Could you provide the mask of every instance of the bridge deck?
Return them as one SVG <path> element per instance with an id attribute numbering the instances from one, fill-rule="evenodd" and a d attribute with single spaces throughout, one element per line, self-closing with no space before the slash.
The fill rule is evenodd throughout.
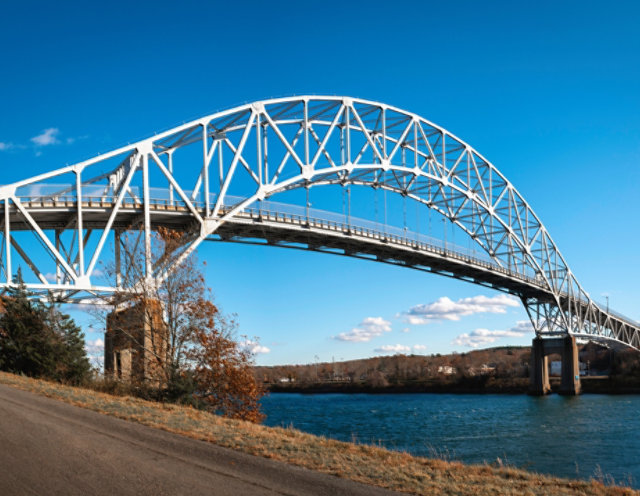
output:
<path id="1" fill-rule="evenodd" d="M 553 295 L 543 283 L 535 278 L 512 270 L 497 263 L 434 244 L 420 241 L 416 233 L 407 232 L 402 235 L 392 234 L 383 226 L 379 229 L 372 229 L 353 223 L 343 223 L 316 217 L 310 217 L 268 210 L 245 209 L 221 225 L 210 240 L 217 241 L 260 244 L 317 251 L 379 261 L 443 275 L 478 284 L 526 298 L 535 298 L 541 301 L 553 302 Z M 77 202 L 73 198 L 51 199 L 21 198 L 22 204 L 42 229 L 68 229 L 74 226 L 77 213 Z M 159 200 L 150 202 L 152 226 L 185 231 L 197 228 L 192 212 L 181 203 Z M 116 204 L 111 199 L 87 198 L 82 202 L 84 229 L 102 229 Z M 142 220 L 144 205 L 140 202 L 124 201 L 113 224 L 114 229 L 128 229 L 139 224 Z M 31 226 L 17 208 L 12 207 L 9 215 L 11 231 L 31 230 Z M 632 320 L 597 307 L 599 319 L 612 319 L 634 329 L 640 326 Z M 571 304 L 586 313 L 591 303 L 584 301 L 572 301 L 567 295 L 563 295 L 560 303 L 568 308 Z M 204 216 L 203 205 L 197 205 L 200 214 Z M 4 208 L 0 207 L 0 220 L 4 217 Z M 223 207 L 221 215 L 229 210 Z"/>
<path id="2" fill-rule="evenodd" d="M 531 277 L 508 269 L 494 262 L 430 243 L 420 241 L 415 233 L 407 232 L 402 236 L 391 233 L 383 225 L 379 230 L 363 227 L 356 222 L 347 224 L 316 217 L 308 217 L 266 210 L 246 209 L 224 223 L 210 239 L 216 241 L 254 243 L 264 240 L 269 244 L 343 254 L 359 258 L 367 258 L 458 278 L 510 293 L 548 299 L 548 293 L 542 283 Z M 21 202 L 42 229 L 68 229 L 74 226 L 78 204 L 71 199 L 51 200 L 31 200 L 25 197 Z M 193 228 L 193 216 L 190 210 L 181 204 L 159 200 L 150 204 L 152 227 L 164 227 L 184 231 Z M 88 197 L 83 203 L 83 226 L 87 229 L 103 227 L 114 206 L 114 201 Z M 140 223 L 143 210 L 143 203 L 124 201 L 112 228 L 125 229 Z M 31 230 L 30 226 L 19 211 L 13 207 L 10 213 L 11 231 Z M 199 205 L 200 214 L 204 216 L 204 209 Z M 225 213 L 229 209 L 223 208 L 221 214 Z"/>

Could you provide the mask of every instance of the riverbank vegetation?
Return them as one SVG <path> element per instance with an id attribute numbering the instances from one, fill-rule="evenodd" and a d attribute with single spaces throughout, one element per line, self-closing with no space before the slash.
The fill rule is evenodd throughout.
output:
<path id="1" fill-rule="evenodd" d="M 163 278 L 147 278 L 144 244 L 140 243 L 142 232 L 137 231 L 122 236 L 119 253 L 121 270 L 106 266 L 104 272 L 110 286 L 126 287 L 106 297 L 103 305 L 96 306 L 94 317 L 106 326 L 104 372 L 92 370 L 84 346 L 84 336 L 79 327 L 53 303 L 43 303 L 26 290 L 19 271 L 15 277 L 16 285 L 0 296 L 0 370 L 36 378 L 45 378 L 66 384 L 79 385 L 110 394 L 136 396 L 155 401 L 186 404 L 227 417 L 259 422 L 263 419 L 259 401 L 264 391 L 255 378 L 253 356 L 250 348 L 237 339 L 237 327 L 233 318 L 223 314 L 214 303 L 210 289 L 206 286 L 202 266 L 192 254 Z M 151 245 L 153 266 L 161 267 L 172 264 L 183 254 L 184 234 L 168 230 L 158 230 L 153 236 Z"/>
<path id="2" fill-rule="evenodd" d="M 225 418 L 187 406 L 152 402 L 132 397 L 118 397 L 86 389 L 0 372 L 0 383 L 46 396 L 101 413 L 187 436 L 251 454 L 276 460 L 368 484 L 411 494 L 505 495 L 634 495 L 639 493 L 628 488 L 613 486 L 614 481 L 600 475 L 592 481 L 569 480 L 536 474 L 504 465 L 500 460 L 482 465 L 470 465 L 438 459 L 414 457 L 402 452 L 395 452 L 376 446 L 341 442 L 308 434 L 289 428 L 271 428 L 246 421 Z"/>

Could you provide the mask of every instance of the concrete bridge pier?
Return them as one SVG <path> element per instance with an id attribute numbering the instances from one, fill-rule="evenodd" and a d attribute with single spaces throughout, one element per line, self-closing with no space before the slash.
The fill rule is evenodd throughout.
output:
<path id="1" fill-rule="evenodd" d="M 559 394 L 568 395 L 578 395 L 581 391 L 581 387 L 579 371 L 579 356 L 575 337 L 571 336 L 566 336 L 564 339 L 564 349 L 562 355 L 561 388 L 560 386 Z"/>
<path id="2" fill-rule="evenodd" d="M 562 362 L 561 375 L 561 383 L 559 394 L 566 395 L 578 395 L 581 391 L 579 371 L 579 357 L 575 337 L 569 335 L 561 338 L 546 338 L 537 337 L 533 339 L 530 371 L 530 388 L 529 393 L 533 395 L 544 395 L 551 392 L 549 379 L 548 356 L 552 354 L 560 354 Z"/>
<path id="3" fill-rule="evenodd" d="M 545 353 L 544 340 L 539 337 L 535 337 L 532 342 L 532 351 L 530 369 L 530 388 L 529 393 L 533 395 L 545 395 L 551 392 L 551 389 L 549 380 L 548 357 Z"/>

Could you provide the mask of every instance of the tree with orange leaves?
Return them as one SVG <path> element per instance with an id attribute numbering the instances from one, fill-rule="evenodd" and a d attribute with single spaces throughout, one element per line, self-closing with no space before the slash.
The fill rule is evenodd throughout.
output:
<path id="1" fill-rule="evenodd" d="M 235 339 L 237 327 L 234 319 L 224 316 L 213 302 L 210 289 L 206 285 L 202 268 L 193 254 L 170 272 L 168 277 L 159 283 L 144 277 L 144 258 L 139 236 L 134 232 L 125 237 L 121 244 L 122 288 L 138 288 L 133 292 L 124 290 L 116 293 L 110 302 L 114 309 L 108 318 L 107 340 L 116 332 L 127 339 L 143 358 L 139 360 L 139 369 L 143 371 L 136 379 L 162 390 L 164 398 L 176 401 L 188 401 L 225 416 L 259 422 L 263 417 L 259 409 L 259 400 L 263 393 L 253 374 L 253 354 Z M 183 235 L 175 231 L 162 229 L 157 232 L 152 242 L 152 254 L 155 266 L 172 264 L 181 252 Z M 115 277 L 114 266 L 106 270 L 110 277 Z"/>
<path id="2" fill-rule="evenodd" d="M 240 346 L 233 338 L 232 331 L 236 324 L 223 316 L 211 301 L 203 300 L 198 306 L 198 313 L 202 319 L 201 324 L 196 327 L 194 335 L 196 344 L 187 355 L 194 365 L 193 377 L 201 399 L 210 410 L 228 417 L 260 422 L 264 417 L 259 408 L 259 400 L 263 393 L 253 373 L 253 356 L 249 350 Z"/>

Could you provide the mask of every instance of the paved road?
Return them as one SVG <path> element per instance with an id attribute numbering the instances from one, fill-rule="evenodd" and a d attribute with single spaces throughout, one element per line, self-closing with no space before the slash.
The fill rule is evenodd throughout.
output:
<path id="1" fill-rule="evenodd" d="M 356 495 L 371 496 L 396 494 L 335 477 L 240 453 L 213 445 L 103 415 L 30 393 L 0 385 L 0 495 L 111 495 L 260 495 Z"/>

